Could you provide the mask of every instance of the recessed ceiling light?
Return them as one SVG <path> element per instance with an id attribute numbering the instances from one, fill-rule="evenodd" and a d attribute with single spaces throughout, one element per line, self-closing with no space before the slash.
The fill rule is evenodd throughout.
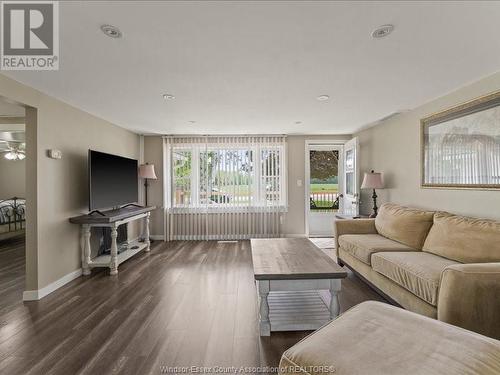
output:
<path id="1" fill-rule="evenodd" d="M 162 95 L 165 100 L 171 100 L 175 99 L 175 96 L 170 94 L 164 94 Z"/>
<path id="2" fill-rule="evenodd" d="M 299 125 L 303 123 L 301 121 L 297 121 L 296 120 L 295 124 Z"/>
<path id="3" fill-rule="evenodd" d="M 189 122 L 190 124 L 194 124 L 197 122 L 193 120 L 190 120 Z"/>
<path id="4" fill-rule="evenodd" d="M 329 95 L 321 95 L 317 97 L 317 100 L 320 101 L 324 101 L 329 100 L 330 96 L 329 98 Z"/>
<path id="5" fill-rule="evenodd" d="M 394 26 L 390 24 L 386 24 L 388 25 L 383 25 L 375 29 L 371 34 L 373 38 L 382 38 L 387 36 L 392 33 L 393 29 L 394 31 Z"/>
<path id="6" fill-rule="evenodd" d="M 106 24 L 101 26 L 101 29 L 104 34 L 112 38 L 120 38 L 122 37 L 122 33 L 116 26 Z"/>

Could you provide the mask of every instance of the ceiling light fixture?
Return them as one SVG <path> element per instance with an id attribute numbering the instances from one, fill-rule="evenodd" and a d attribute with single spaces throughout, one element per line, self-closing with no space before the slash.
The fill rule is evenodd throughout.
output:
<path id="1" fill-rule="evenodd" d="M 295 124 L 299 125 L 303 123 L 301 121 L 297 121 L 296 120 Z"/>
<path id="2" fill-rule="evenodd" d="M 112 38 L 121 38 L 122 36 L 122 32 L 116 27 L 112 25 L 105 24 L 100 27 L 102 32 L 106 35 Z"/>
<path id="3" fill-rule="evenodd" d="M 390 24 L 386 24 L 379 27 L 374 30 L 371 35 L 374 38 L 382 38 L 387 36 L 392 33 L 393 29 L 394 31 L 394 26 Z"/>
<path id="4" fill-rule="evenodd" d="M 193 120 L 190 120 L 189 122 L 190 124 L 194 124 L 197 122 Z"/>
<path id="5" fill-rule="evenodd" d="M 164 94 L 162 95 L 165 100 L 171 100 L 175 99 L 175 96 L 170 94 Z"/>
<path id="6" fill-rule="evenodd" d="M 321 95 L 317 97 L 317 100 L 320 101 L 325 101 L 329 100 L 330 96 L 328 95 Z"/>

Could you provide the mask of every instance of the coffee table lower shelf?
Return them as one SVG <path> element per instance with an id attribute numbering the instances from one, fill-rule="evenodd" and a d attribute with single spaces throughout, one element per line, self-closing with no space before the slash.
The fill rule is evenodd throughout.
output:
<path id="1" fill-rule="evenodd" d="M 315 330 L 319 328 L 330 321 L 330 312 L 329 307 L 330 301 L 329 290 L 323 291 L 304 291 L 296 292 L 292 291 L 284 292 L 270 292 L 268 296 L 269 316 L 271 331 L 290 331 Z"/>
<path id="2" fill-rule="evenodd" d="M 327 323 L 338 315 L 340 308 L 338 298 L 341 286 L 341 279 L 323 279 L 321 280 L 257 280 L 257 286 L 259 297 L 259 327 L 261 336 L 269 336 L 271 332 L 282 331 L 292 331 L 315 330 Z"/>

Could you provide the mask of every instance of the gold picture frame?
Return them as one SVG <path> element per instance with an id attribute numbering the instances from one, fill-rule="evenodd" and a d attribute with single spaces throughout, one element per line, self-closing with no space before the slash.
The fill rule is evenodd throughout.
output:
<path id="1" fill-rule="evenodd" d="M 429 188 L 500 190 L 500 91 L 498 91 L 439 112 L 421 119 L 421 188 Z"/>

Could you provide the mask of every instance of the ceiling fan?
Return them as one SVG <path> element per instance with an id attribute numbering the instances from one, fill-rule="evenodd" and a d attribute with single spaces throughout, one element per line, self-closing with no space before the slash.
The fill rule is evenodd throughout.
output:
<path id="1" fill-rule="evenodd" d="M 3 154 L 3 157 L 8 160 L 22 160 L 26 158 L 25 144 L 24 133 L 4 132 L 0 132 L 0 154 Z"/>

